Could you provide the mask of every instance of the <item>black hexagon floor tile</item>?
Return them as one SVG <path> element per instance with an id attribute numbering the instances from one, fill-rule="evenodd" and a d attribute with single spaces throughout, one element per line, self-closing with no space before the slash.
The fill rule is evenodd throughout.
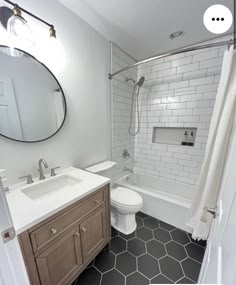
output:
<path id="1" fill-rule="evenodd" d="M 146 252 L 145 243 L 142 241 L 136 238 L 133 239 L 128 241 L 128 245 L 127 250 L 133 254 L 133 255 L 138 256 L 139 256 L 145 253 Z"/>
<path id="2" fill-rule="evenodd" d="M 152 239 L 153 239 L 153 234 L 151 230 L 147 228 L 143 227 L 140 228 L 139 227 L 136 231 L 136 234 L 138 238 L 146 242 Z"/>
<path id="3" fill-rule="evenodd" d="M 185 277 L 184 278 L 178 281 L 177 284 L 194 284 L 196 283 L 191 280 Z"/>
<path id="4" fill-rule="evenodd" d="M 201 264 L 197 262 L 190 258 L 188 258 L 181 262 L 182 264 L 183 269 L 186 277 L 187 277 L 196 282 L 197 282 L 201 267 Z"/>
<path id="5" fill-rule="evenodd" d="M 99 271 L 103 273 L 113 268 L 114 268 L 115 262 L 115 256 L 111 251 L 105 250 L 104 250 L 96 257 L 94 263 L 94 267 L 98 269 Z"/>
<path id="6" fill-rule="evenodd" d="M 144 221 L 144 226 L 152 230 L 153 230 L 159 227 L 159 223 L 157 219 L 150 217 L 148 219 L 147 217 Z"/>
<path id="7" fill-rule="evenodd" d="M 187 257 L 186 251 L 185 251 L 184 247 L 177 243 L 173 241 L 170 242 L 166 244 L 166 248 L 168 255 L 169 255 L 174 258 L 180 261 L 181 261 Z"/>
<path id="8" fill-rule="evenodd" d="M 128 275 L 132 273 L 137 270 L 136 265 L 136 258 L 128 252 L 127 251 L 123 253 L 122 253 L 117 256 L 116 265 L 117 270 L 121 272 L 123 274 L 127 276 Z"/>
<path id="9" fill-rule="evenodd" d="M 88 268 L 92 266 L 93 266 L 95 260 L 92 260 L 87 267 Z"/>
<path id="10" fill-rule="evenodd" d="M 174 259 L 168 256 L 165 257 L 159 260 L 161 271 L 161 273 L 165 275 L 167 277 L 175 282 L 177 282 L 180 278 L 184 277 L 184 274 L 181 267 L 180 263 Z"/>
<path id="11" fill-rule="evenodd" d="M 119 237 L 116 237 L 111 240 L 110 249 L 113 253 L 118 254 L 126 250 L 126 241 L 122 238 L 118 236 Z"/>
<path id="12" fill-rule="evenodd" d="M 196 245 L 198 244 L 191 243 L 185 246 L 185 247 L 189 256 L 195 260 L 199 262 L 202 262 L 204 255 L 205 250 L 204 249 L 203 247 Z"/>
<path id="13" fill-rule="evenodd" d="M 162 221 L 159 221 L 160 227 L 169 231 L 171 231 L 177 228 L 175 228 L 175 227 L 169 224 Z"/>
<path id="14" fill-rule="evenodd" d="M 189 243 L 190 243 L 190 239 L 187 233 L 181 230 L 177 229 L 176 229 L 172 231 L 171 230 L 171 235 L 174 241 L 175 241 L 183 245 L 185 245 Z"/>
<path id="15" fill-rule="evenodd" d="M 150 255 L 148 254 L 144 254 L 144 255 L 138 258 L 138 271 L 140 272 L 148 278 L 150 279 L 159 274 L 160 272 L 158 261 Z"/>
<path id="16" fill-rule="evenodd" d="M 139 228 L 143 226 L 143 219 L 137 216 L 136 217 L 137 228 Z"/>
<path id="17" fill-rule="evenodd" d="M 170 241 L 171 241 L 171 237 L 170 233 L 166 230 L 161 228 L 159 228 L 153 231 L 154 237 L 156 239 L 162 242 L 162 243 L 166 243 Z"/>
<path id="18" fill-rule="evenodd" d="M 126 235 L 120 232 L 119 235 L 120 236 L 125 239 L 128 240 L 129 240 L 135 237 L 136 233 L 134 232 L 128 235 Z"/>
<path id="19" fill-rule="evenodd" d="M 143 219 L 150 217 L 150 216 L 142 212 L 139 212 L 135 215 Z"/>
<path id="20" fill-rule="evenodd" d="M 125 277 L 119 272 L 115 269 L 114 269 L 110 271 L 104 274 L 103 274 L 102 278 L 101 285 L 125 285 Z M 92 283 L 88 284 L 86 285 L 95 285 Z"/>
<path id="21" fill-rule="evenodd" d="M 93 267 L 91 267 L 87 269 L 80 275 L 75 284 L 84 285 L 92 284 L 95 285 L 100 285 L 101 275 L 98 270 Z"/>
<path id="22" fill-rule="evenodd" d="M 126 281 L 126 285 L 147 285 L 149 284 L 149 280 L 146 278 L 141 274 L 138 272 L 136 272 L 127 277 Z"/>
<path id="23" fill-rule="evenodd" d="M 151 280 L 151 284 L 173 284 L 175 283 L 163 275 L 161 274 L 157 276 Z"/>
<path id="24" fill-rule="evenodd" d="M 111 236 L 112 238 L 118 236 L 118 231 L 112 227 L 111 230 Z"/>
<path id="25" fill-rule="evenodd" d="M 147 242 L 147 252 L 151 255 L 158 259 L 166 255 L 166 251 L 164 245 L 158 241 L 154 240 Z"/>
<path id="26" fill-rule="evenodd" d="M 110 243 L 110 247 L 106 247 L 89 265 L 85 271 L 71 284 L 76 285 L 136 285 L 161 284 L 171 284 L 175 283 L 182 284 L 191 284 L 197 282 L 205 249 L 205 242 L 192 240 L 191 235 L 164 222 L 155 219 L 141 212 L 136 215 L 137 227 L 136 231 L 130 235 L 125 235 L 112 228 L 112 238 Z"/>

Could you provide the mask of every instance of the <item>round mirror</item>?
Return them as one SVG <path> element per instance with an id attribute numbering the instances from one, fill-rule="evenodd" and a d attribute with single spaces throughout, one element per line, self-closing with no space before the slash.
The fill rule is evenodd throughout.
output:
<path id="1" fill-rule="evenodd" d="M 48 139 L 57 133 L 64 123 L 66 115 L 66 100 L 62 89 L 57 79 L 47 67 L 36 59 L 31 55 L 19 49 L 14 49 L 4 46 L 0 46 L 0 135 L 17 141 L 26 142 L 36 142 Z"/>

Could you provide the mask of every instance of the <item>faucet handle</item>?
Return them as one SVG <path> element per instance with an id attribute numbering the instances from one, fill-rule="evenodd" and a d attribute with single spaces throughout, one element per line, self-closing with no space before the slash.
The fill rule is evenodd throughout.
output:
<path id="1" fill-rule="evenodd" d="M 60 168 L 60 166 L 56 166 L 58 167 L 51 168 L 51 176 L 56 176 L 55 170 Z"/>
<path id="2" fill-rule="evenodd" d="M 27 175 L 17 178 L 20 179 L 27 178 L 27 184 L 32 184 L 34 182 L 32 178 L 31 174 Z"/>

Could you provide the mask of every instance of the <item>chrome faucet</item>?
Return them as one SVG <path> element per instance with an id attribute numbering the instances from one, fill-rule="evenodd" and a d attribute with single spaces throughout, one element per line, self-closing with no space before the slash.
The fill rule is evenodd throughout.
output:
<path id="1" fill-rule="evenodd" d="M 39 168 L 38 170 L 40 175 L 39 176 L 39 180 L 43 180 L 46 179 L 45 174 L 44 176 L 43 167 L 42 168 L 43 164 L 45 168 L 48 168 L 47 162 L 43 159 L 40 159 L 38 163 Z"/>
<path id="2" fill-rule="evenodd" d="M 131 173 L 134 173 L 133 169 L 126 167 L 125 168 L 124 166 L 123 171 L 127 171 Z"/>

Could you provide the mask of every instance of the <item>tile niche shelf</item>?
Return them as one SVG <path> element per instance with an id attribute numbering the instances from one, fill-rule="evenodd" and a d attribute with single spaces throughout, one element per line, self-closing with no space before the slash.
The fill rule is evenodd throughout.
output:
<path id="1" fill-rule="evenodd" d="M 157 143 L 175 145 L 180 145 L 192 147 L 194 146 L 197 132 L 197 128 L 185 128 L 165 127 L 154 127 L 153 130 L 153 134 L 152 141 L 153 143 Z"/>

